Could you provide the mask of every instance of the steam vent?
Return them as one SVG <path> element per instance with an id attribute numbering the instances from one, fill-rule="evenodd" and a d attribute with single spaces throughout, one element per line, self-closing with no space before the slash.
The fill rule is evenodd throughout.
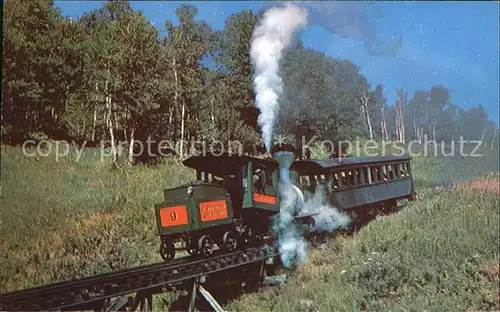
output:
<path id="1" fill-rule="evenodd" d="M 279 163 L 280 177 L 280 181 L 284 183 L 289 183 L 289 168 L 295 157 L 295 148 L 291 145 L 287 145 L 281 144 L 272 146 L 271 151 L 274 159 Z"/>

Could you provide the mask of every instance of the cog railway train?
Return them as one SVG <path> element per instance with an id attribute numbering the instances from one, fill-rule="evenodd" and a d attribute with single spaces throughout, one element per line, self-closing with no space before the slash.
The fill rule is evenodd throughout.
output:
<path id="1" fill-rule="evenodd" d="M 319 185 L 324 188 L 328 203 L 352 216 L 370 210 L 385 210 L 397 207 L 397 201 L 402 199 L 415 200 L 416 196 L 414 189 L 411 170 L 411 156 L 352 157 L 323 160 L 296 160 L 293 147 L 273 147 L 272 158 L 263 159 L 255 157 L 223 154 L 219 156 L 210 155 L 190 157 L 183 162 L 184 165 L 196 170 L 196 180 L 184 185 L 163 191 L 164 201 L 155 205 L 155 210 L 158 232 L 160 236 L 160 254 L 164 261 L 173 260 L 177 250 L 184 250 L 191 255 L 211 256 L 216 248 L 231 251 L 261 243 L 274 235 L 271 230 L 272 218 L 280 213 L 280 195 L 277 187 L 285 174 L 292 183 L 299 200 L 295 208 L 298 213 L 304 201 L 303 191 L 314 193 Z M 314 215 L 296 215 L 294 222 L 304 229 L 314 227 Z"/>

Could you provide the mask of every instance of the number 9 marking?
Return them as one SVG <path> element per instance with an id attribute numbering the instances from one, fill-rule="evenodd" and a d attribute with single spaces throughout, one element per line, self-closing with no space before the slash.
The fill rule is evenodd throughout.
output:
<path id="1" fill-rule="evenodd" d="M 177 214 L 174 212 L 173 211 L 170 215 L 172 221 L 175 221 L 177 218 Z"/>

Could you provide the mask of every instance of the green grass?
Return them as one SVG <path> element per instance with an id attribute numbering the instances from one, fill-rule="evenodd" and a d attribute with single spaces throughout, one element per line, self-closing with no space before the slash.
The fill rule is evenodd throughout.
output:
<path id="1" fill-rule="evenodd" d="M 279 296 L 261 293 L 246 295 L 226 308 L 230 311 L 358 311 L 364 306 L 369 311 L 458 311 L 498 309 L 499 269 L 499 201 L 498 194 L 486 191 L 467 189 L 456 189 L 436 193 L 418 202 L 413 203 L 395 215 L 379 218 L 364 228 L 354 237 L 331 240 L 326 252 L 312 251 L 310 262 L 294 271 L 292 281 L 281 289 Z M 500 176 L 496 174 L 487 178 L 497 185 L 500 181 Z"/>
<path id="2" fill-rule="evenodd" d="M 162 190 L 185 182 L 195 177 L 193 172 L 173 159 L 167 160 L 162 165 L 112 168 L 107 161 L 100 161 L 100 153 L 98 149 L 87 150 L 78 163 L 74 158 L 63 158 L 58 162 L 52 157 L 25 157 L 20 150 L 2 145 L 2 192 L 1 196 L 2 232 L 2 264 L 0 268 L 0 277 L 2 292 L 9 291 L 67 279 L 88 276 L 112 270 L 161 261 L 158 252 L 159 240 L 157 236 L 154 215 L 154 204 L 163 200 Z"/>
<path id="3" fill-rule="evenodd" d="M 488 307 L 488 300 L 493 300 L 498 283 L 487 280 L 493 263 L 498 263 L 498 196 L 473 190 L 438 192 L 433 186 L 459 180 L 467 180 L 498 170 L 498 153 L 482 149 L 484 156 L 479 159 L 468 157 L 416 157 L 413 161 L 413 174 L 420 200 L 407 205 L 399 214 L 374 221 L 354 237 L 332 240 L 327 252 L 312 251 L 310 262 L 292 273 L 292 283 L 284 287 L 279 296 L 264 294 L 247 295 L 228 306 L 229 310 L 269 311 L 318 309 L 322 311 L 340 311 L 359 310 L 363 303 L 370 310 L 436 310 L 457 307 L 461 309 Z M 2 146 L 1 198 L 2 258 L 0 273 L 1 292 L 5 292 L 160 261 L 153 204 L 162 201 L 162 190 L 186 182 L 196 176 L 174 159 L 168 159 L 157 165 L 112 168 L 107 160 L 101 162 L 99 149 L 86 149 L 78 163 L 74 152 L 58 161 L 53 157 L 25 157 L 19 148 Z"/>

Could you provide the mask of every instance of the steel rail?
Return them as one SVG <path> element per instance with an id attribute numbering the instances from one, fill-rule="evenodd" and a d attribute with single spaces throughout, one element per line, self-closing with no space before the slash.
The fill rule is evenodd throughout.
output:
<path id="1" fill-rule="evenodd" d="M 91 282 L 98 278 L 102 279 L 108 277 L 117 277 L 121 275 L 128 275 L 148 270 L 153 270 L 165 268 L 165 267 L 181 265 L 194 260 L 190 257 L 185 258 L 178 258 L 169 262 L 162 262 L 146 265 L 104 273 L 94 276 L 87 277 L 66 281 L 58 282 L 46 285 L 38 286 L 32 288 L 6 293 L 1 295 L 3 300 L 4 296 L 15 298 L 25 296 L 29 294 L 33 296 L 39 293 L 44 293 L 50 290 L 63 289 L 87 282 Z"/>
<path id="2" fill-rule="evenodd" d="M 217 255 L 210 258 L 195 259 L 189 258 L 167 263 L 160 263 L 112 272 L 86 278 L 56 283 L 4 294 L 1 295 L 1 311 L 40 311 L 69 309 L 83 305 L 144 290 L 151 289 L 176 283 L 251 263 L 260 261 L 279 255 L 278 250 L 266 246 L 252 248 L 227 254 Z"/>

